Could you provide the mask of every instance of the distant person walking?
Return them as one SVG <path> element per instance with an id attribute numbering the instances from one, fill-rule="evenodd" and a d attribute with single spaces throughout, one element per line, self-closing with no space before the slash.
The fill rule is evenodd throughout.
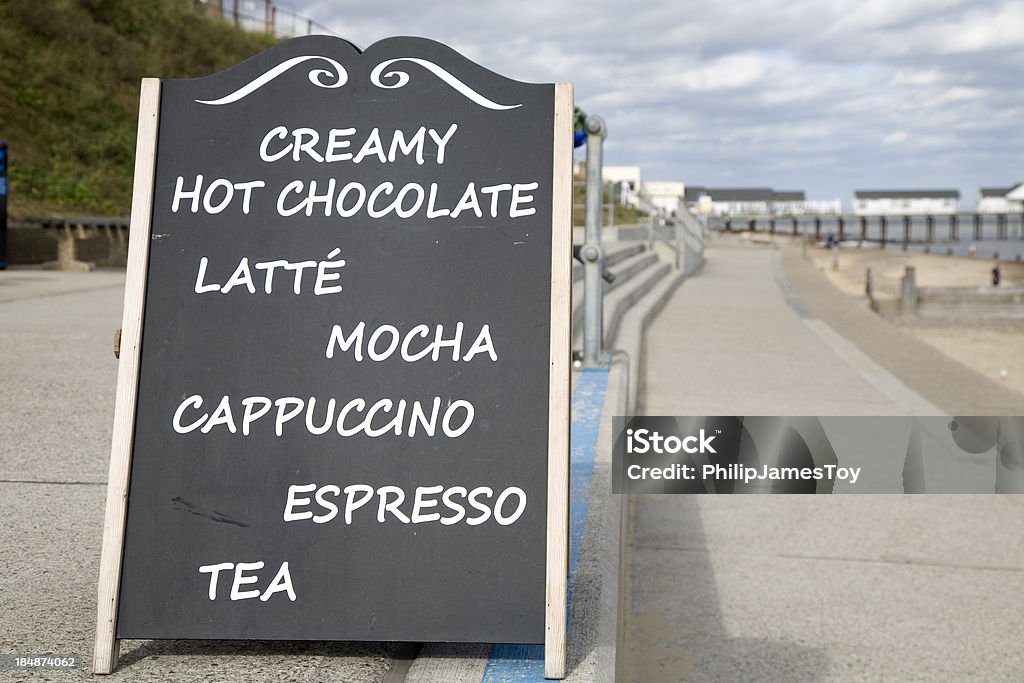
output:
<path id="1" fill-rule="evenodd" d="M 839 243 L 833 232 L 828 232 L 825 245 L 831 252 L 831 263 L 832 271 L 839 271 Z"/>

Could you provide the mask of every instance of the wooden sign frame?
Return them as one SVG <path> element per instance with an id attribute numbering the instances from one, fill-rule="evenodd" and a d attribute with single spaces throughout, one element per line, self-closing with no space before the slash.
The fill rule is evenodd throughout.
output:
<path id="1" fill-rule="evenodd" d="M 96 674 L 109 674 L 115 670 L 119 652 L 119 641 L 115 638 L 131 463 L 141 350 L 141 341 L 151 228 L 157 141 L 159 125 L 160 81 L 154 77 L 142 80 L 129 243 L 116 396 L 98 589 L 96 638 L 93 669 Z"/>
<path id="2" fill-rule="evenodd" d="M 117 622 L 138 394 L 144 312 L 153 211 L 161 89 L 161 80 L 149 77 L 142 81 L 127 270 L 122 325 L 122 333 L 98 591 L 96 633 L 93 668 L 96 674 L 109 674 L 115 670 L 119 654 Z M 571 241 L 573 91 L 569 82 L 555 84 L 552 216 L 548 458 L 546 544 L 545 678 L 561 679 L 566 673 L 569 475 L 571 268 Z"/>

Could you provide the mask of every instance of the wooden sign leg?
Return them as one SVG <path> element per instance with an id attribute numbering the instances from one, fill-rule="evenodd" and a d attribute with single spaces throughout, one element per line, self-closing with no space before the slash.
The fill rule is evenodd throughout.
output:
<path id="1" fill-rule="evenodd" d="M 548 473 L 547 586 L 545 644 L 545 679 L 565 679 L 567 656 L 567 613 L 568 557 L 570 384 L 569 380 L 571 299 L 572 183 L 573 94 L 572 84 L 561 83 L 555 85 L 553 204 L 552 209 L 551 353 L 550 358 Z"/>
<path id="2" fill-rule="evenodd" d="M 142 321 L 150 236 L 160 93 L 159 79 L 146 78 L 142 80 L 128 260 L 126 278 L 119 367 L 98 589 L 96 636 L 93 663 L 94 674 L 110 674 L 115 669 L 119 652 L 116 628 L 131 456 L 133 442 Z"/>

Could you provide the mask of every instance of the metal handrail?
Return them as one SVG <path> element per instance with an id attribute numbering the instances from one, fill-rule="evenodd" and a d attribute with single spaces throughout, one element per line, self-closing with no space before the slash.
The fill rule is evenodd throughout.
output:
<path id="1" fill-rule="evenodd" d="M 310 35 L 317 31 L 340 37 L 334 30 L 312 19 L 269 0 L 253 0 L 243 5 L 237 0 L 192 0 L 196 7 L 235 25 L 246 31 L 267 33 L 279 38 L 287 38 L 302 35 Z M 262 11 L 263 17 L 250 14 L 251 10 Z"/>

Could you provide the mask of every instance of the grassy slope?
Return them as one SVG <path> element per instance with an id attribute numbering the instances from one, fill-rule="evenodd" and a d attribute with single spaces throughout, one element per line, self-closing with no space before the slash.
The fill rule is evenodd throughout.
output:
<path id="1" fill-rule="evenodd" d="M 618 191 L 615 187 L 610 190 L 606 189 L 605 202 L 613 200 L 614 225 L 619 226 L 640 223 L 648 220 L 648 214 L 629 206 L 624 206 L 618 203 Z M 585 187 L 574 183 L 573 194 L 573 226 L 583 226 L 585 221 Z M 602 226 L 607 227 L 607 207 L 602 212 Z M 574 177 L 574 182 L 584 179 Z"/>
<path id="2" fill-rule="evenodd" d="M 272 45 L 272 39 L 265 35 L 245 33 L 194 9 L 192 0 L 0 0 L 0 137 L 9 143 L 10 211 L 12 218 L 52 214 L 128 215 L 130 206 L 139 88 L 142 77 L 190 77 L 206 75 L 228 67 Z"/>

